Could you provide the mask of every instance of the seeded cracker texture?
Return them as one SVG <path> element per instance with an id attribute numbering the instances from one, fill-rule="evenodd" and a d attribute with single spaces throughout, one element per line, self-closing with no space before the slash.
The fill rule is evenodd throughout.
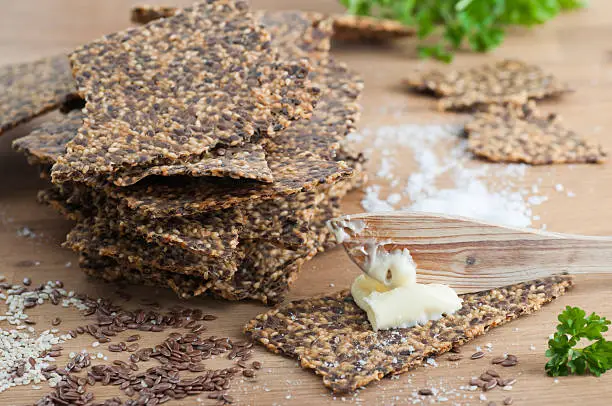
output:
<path id="1" fill-rule="evenodd" d="M 67 55 L 58 55 L 52 57 L 44 58 L 32 62 L 9 65 L 0 67 L 0 134 L 43 113 L 58 107 L 67 96 L 75 91 L 75 84 L 71 74 Z"/>
<path id="2" fill-rule="evenodd" d="M 404 37 L 414 36 L 416 32 L 414 28 L 402 24 L 396 21 L 365 16 L 341 15 L 333 15 L 334 39 L 345 41 L 386 41 Z"/>
<path id="3" fill-rule="evenodd" d="M 512 105 L 500 106 L 490 106 L 486 112 L 477 113 L 472 120 L 465 125 L 465 130 L 468 137 L 468 148 L 474 154 L 494 162 L 520 162 L 535 165 L 570 163 L 603 163 L 607 155 L 602 146 L 589 141 L 572 131 L 565 128 L 560 117 L 555 114 L 544 114 L 538 111 L 534 102 L 519 106 Z"/>
<path id="4" fill-rule="evenodd" d="M 181 164 L 158 166 L 142 170 L 137 168 L 123 171 L 120 176 L 114 176 L 110 178 L 116 186 L 129 186 L 149 176 L 163 176 L 186 175 L 197 177 L 202 176 L 210 176 L 251 179 L 268 182 L 272 181 L 272 175 L 267 165 L 265 154 L 262 146 L 258 144 L 247 144 L 240 147 L 216 148 L 206 154 L 197 162 Z M 42 124 L 27 136 L 15 140 L 13 147 L 17 150 L 25 153 L 32 164 L 47 164 L 52 165 L 66 150 L 67 143 L 74 139 L 83 122 L 85 115 L 81 110 L 74 110 L 63 116 L 58 116 Z"/>
<path id="5" fill-rule="evenodd" d="M 80 95 L 86 99 L 86 118 L 76 138 L 67 145 L 67 153 L 54 165 L 52 177 L 54 182 L 75 181 L 89 181 L 132 167 L 146 168 L 154 166 L 195 161 L 216 146 L 239 146 L 255 138 L 277 132 L 288 126 L 291 121 L 310 117 L 317 92 L 306 81 L 310 67 L 306 60 L 287 62 L 280 61 L 276 52 L 271 48 L 269 35 L 254 20 L 242 1 L 216 0 L 198 4 L 169 18 L 154 21 L 147 25 L 106 36 L 71 53 L 72 67 Z"/>
<path id="6" fill-rule="evenodd" d="M 539 67 L 515 60 L 504 60 L 491 65 L 485 65 L 462 71 L 453 71 L 449 73 L 444 73 L 435 70 L 420 74 L 415 74 L 403 81 L 409 89 L 420 92 L 431 93 L 440 98 L 438 105 L 439 110 L 469 110 L 484 104 L 499 104 L 506 103 L 523 104 L 532 99 L 541 99 L 558 96 L 571 90 L 566 84 L 562 83 L 552 75 L 545 72 Z"/>
<path id="7" fill-rule="evenodd" d="M 332 22 L 298 12 L 256 13 L 258 19 L 272 35 L 272 43 L 281 55 L 307 55 L 315 66 L 308 78 L 321 89 L 321 98 L 312 120 L 297 122 L 282 133 L 263 138 L 263 143 L 275 182 L 268 185 L 228 179 L 148 178 L 128 188 L 120 188 L 109 184 L 98 188 L 67 181 L 39 194 L 39 198 L 80 223 L 67 243 L 81 253 L 82 267 L 87 274 L 109 280 L 124 280 L 132 283 L 169 287 L 183 298 L 207 294 L 232 300 L 253 299 L 269 304 L 280 302 L 299 273 L 302 264 L 330 244 L 324 221 L 338 213 L 339 199 L 362 177 L 350 176 L 362 161 L 361 155 L 346 149 L 345 137 L 354 127 L 360 111 L 357 101 L 363 85 L 359 79 L 342 65 L 327 57 Z M 144 210 L 125 197 L 127 193 L 140 199 L 160 188 L 176 191 L 176 205 L 170 210 Z M 193 192 L 210 198 L 205 205 L 189 207 Z M 161 192 L 156 198 L 155 203 L 169 204 Z M 222 262 L 221 270 L 207 269 L 215 262 Z M 184 183 L 193 184 L 193 189 L 183 190 L 178 186 Z M 206 225 L 214 221 L 220 223 L 211 229 Z M 211 256 L 211 247 L 221 255 Z"/>
<path id="8" fill-rule="evenodd" d="M 107 187 L 107 192 L 112 196 L 127 203 L 129 207 L 151 217 L 188 216 L 234 206 L 249 201 L 259 201 L 311 190 L 322 184 L 331 184 L 350 177 L 353 171 L 345 161 L 336 161 L 336 156 L 341 153 L 341 145 L 347 134 L 354 130 L 360 111 L 358 99 L 363 88 L 363 82 L 343 65 L 331 59 L 319 61 L 312 80 L 321 87 L 321 98 L 311 119 L 298 122 L 283 131 L 282 135 L 273 136 L 265 140 L 268 164 L 275 180 L 272 184 L 230 183 L 200 179 L 169 179 L 161 183 L 145 180 L 131 188 L 117 188 Z"/>
<path id="9" fill-rule="evenodd" d="M 243 250 L 238 248 L 233 250 L 231 258 L 202 256 L 187 252 L 175 246 L 148 244 L 144 239 L 136 237 L 128 239 L 122 238 L 116 233 L 107 228 L 97 231 L 95 225 L 80 222 L 68 235 L 65 245 L 78 252 L 93 253 L 99 256 L 112 258 L 126 267 L 137 269 L 154 268 L 159 270 L 198 276 L 205 279 L 217 278 L 228 279 L 235 273 L 237 266 L 243 259 Z"/>
<path id="10" fill-rule="evenodd" d="M 152 21 L 162 18 L 170 17 L 175 15 L 180 9 L 176 7 L 172 6 L 164 6 L 143 4 L 141 5 L 137 5 L 132 8 L 130 18 L 132 22 L 139 24 L 146 24 Z"/>
<path id="11" fill-rule="evenodd" d="M 398 374 L 421 365 L 425 358 L 442 354 L 455 346 L 463 344 L 483 334 L 491 328 L 508 322 L 522 315 L 533 313 L 543 305 L 563 294 L 573 285 L 570 276 L 557 276 L 493 290 L 462 296 L 464 306 L 454 314 L 414 328 L 373 331 L 365 313 L 354 302 L 349 291 L 343 291 L 331 296 L 307 299 L 288 303 L 258 316 L 245 327 L 246 334 L 263 345 L 271 351 L 299 359 L 303 368 L 314 369 L 317 374 L 322 376 L 324 384 L 335 392 L 351 392 L 389 374 Z"/>
<path id="12" fill-rule="evenodd" d="M 414 36 L 416 32 L 413 28 L 404 25 L 396 21 L 365 16 L 339 15 L 333 15 L 329 16 L 321 14 L 317 15 L 312 12 L 310 17 L 324 19 L 331 18 L 333 22 L 334 38 L 343 41 L 385 41 L 405 37 Z M 147 5 L 146 4 L 134 6 L 131 11 L 131 21 L 140 24 L 146 24 L 152 21 L 162 18 L 170 17 L 176 14 L 180 9 L 170 6 Z"/>
<path id="13" fill-rule="evenodd" d="M 280 302 L 297 276 L 301 265 L 316 253 L 311 250 L 306 257 L 303 253 L 284 249 L 270 243 L 259 241 L 259 242 L 244 242 L 244 260 L 231 279 L 226 280 L 216 279 L 211 279 L 195 274 L 186 275 L 148 266 L 144 267 L 135 266 L 108 256 L 101 256 L 98 252 L 88 251 L 81 252 L 80 264 L 86 274 L 109 281 L 117 281 L 122 280 L 131 283 L 170 288 L 183 298 L 188 298 L 206 294 L 229 300 L 243 300 L 247 299 L 258 300 L 266 304 L 275 304 Z"/>
<path id="14" fill-rule="evenodd" d="M 27 136 L 16 139 L 13 143 L 13 148 L 19 152 L 25 153 L 28 158 L 29 163 L 33 165 L 51 165 L 65 152 L 67 143 L 75 137 L 78 129 L 83 121 L 83 112 L 75 110 L 65 115 L 58 115 L 44 122 Z"/>
<path id="15" fill-rule="evenodd" d="M 123 238 L 142 238 L 151 244 L 180 247 L 187 252 L 183 254 L 196 253 L 203 256 L 225 258 L 231 257 L 239 242 L 239 237 L 244 235 L 243 229 L 248 223 L 243 211 L 230 208 L 213 214 L 195 219 L 180 217 L 173 217 L 154 219 L 136 213 L 118 202 L 94 191 L 84 191 L 80 189 L 62 190 L 56 187 L 40 192 L 39 199 L 43 202 L 49 204 L 70 219 L 87 223 L 96 229 L 92 231 L 95 236 L 105 235 L 111 230 L 117 233 Z"/>

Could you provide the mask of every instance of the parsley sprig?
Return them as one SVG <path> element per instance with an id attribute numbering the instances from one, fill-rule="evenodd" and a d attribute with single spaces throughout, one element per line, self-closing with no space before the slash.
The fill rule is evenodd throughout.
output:
<path id="1" fill-rule="evenodd" d="M 439 33 L 441 34 L 437 43 L 425 43 L 419 47 L 420 57 L 433 57 L 448 62 L 452 61 L 453 53 L 467 43 L 473 51 L 486 52 L 499 46 L 504 39 L 506 27 L 512 25 L 531 26 L 541 24 L 556 17 L 561 11 L 581 8 L 586 5 L 586 0 L 339 0 L 351 14 L 378 17 L 397 20 L 408 26 L 416 27 L 418 36 L 422 40 Z"/>
<path id="2" fill-rule="evenodd" d="M 601 334 L 607 331 L 611 321 L 594 313 L 586 317 L 585 311 L 577 307 L 568 306 L 558 317 L 559 322 L 556 332 L 548 342 L 548 348 L 545 355 L 549 358 L 545 368 L 549 376 L 566 376 L 570 374 L 583 375 L 589 373 L 599 376 L 612 368 L 612 341 L 607 341 Z M 583 348 L 574 348 L 582 338 L 595 342 Z"/>

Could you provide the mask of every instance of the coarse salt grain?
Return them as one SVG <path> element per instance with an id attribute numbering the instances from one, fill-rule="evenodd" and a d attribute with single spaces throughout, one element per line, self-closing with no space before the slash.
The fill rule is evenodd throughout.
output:
<path id="1" fill-rule="evenodd" d="M 489 163 L 485 164 L 472 160 L 466 149 L 466 141 L 459 137 L 461 126 L 438 125 L 401 125 L 381 127 L 375 130 L 367 129 L 349 136 L 351 142 L 373 145 L 372 151 L 380 152 L 379 165 L 365 189 L 365 196 L 360 204 L 367 212 L 384 212 L 398 210 L 423 211 L 474 218 L 510 226 L 527 227 L 532 223 L 532 207 L 549 200 L 546 196 L 536 196 L 539 190 L 538 184 L 527 188 L 517 188 L 523 182 L 528 166 L 520 163 L 507 165 Z M 404 165 L 406 147 L 411 149 L 418 168 L 403 178 L 393 172 Z M 438 153 L 445 146 L 445 154 Z M 449 177 L 453 184 L 448 186 Z"/>

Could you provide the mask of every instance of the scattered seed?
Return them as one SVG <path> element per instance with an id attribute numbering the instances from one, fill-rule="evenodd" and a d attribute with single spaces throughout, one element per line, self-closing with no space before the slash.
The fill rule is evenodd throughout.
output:
<path id="1" fill-rule="evenodd" d="M 479 378 L 483 381 L 488 382 L 495 379 L 494 377 L 489 375 L 490 374 L 484 373 L 482 374 L 481 374 Z"/>
<path id="2" fill-rule="evenodd" d="M 503 380 L 503 385 L 500 386 L 510 386 L 516 383 L 516 378 L 510 378 Z"/>
<path id="3" fill-rule="evenodd" d="M 246 369 L 242 371 L 243 376 L 250 378 L 254 377 L 254 371 L 251 369 Z"/>
<path id="4" fill-rule="evenodd" d="M 493 379 L 489 381 L 488 381 L 483 388 L 484 391 L 488 391 L 496 387 L 497 385 L 497 380 Z"/>
<path id="5" fill-rule="evenodd" d="M 485 356 L 485 353 L 481 351 L 479 351 L 471 355 L 471 358 L 472 360 L 479 359 Z"/>
<path id="6" fill-rule="evenodd" d="M 507 406 L 513 404 L 513 400 L 512 397 L 508 397 L 503 400 L 503 404 Z"/>
<path id="7" fill-rule="evenodd" d="M 23 285 L 28 286 L 30 286 L 32 283 L 31 279 L 27 277 L 23 279 Z"/>
<path id="8" fill-rule="evenodd" d="M 504 367 L 511 367 L 517 365 L 518 362 L 515 360 L 507 359 L 500 364 L 501 365 Z"/>
<path id="9" fill-rule="evenodd" d="M 482 379 L 476 378 L 472 378 L 470 381 L 470 386 L 477 386 L 482 388 L 485 384 L 487 382 L 480 380 Z"/>
<path id="10" fill-rule="evenodd" d="M 425 389 L 420 389 L 418 392 L 419 395 L 426 396 L 431 396 L 433 395 L 433 391 L 431 389 L 423 388 Z"/>
<path id="11" fill-rule="evenodd" d="M 460 354 L 451 354 L 446 358 L 450 361 L 458 361 L 462 359 L 464 357 Z"/>
<path id="12" fill-rule="evenodd" d="M 141 336 L 137 334 L 129 336 L 126 340 L 126 342 L 132 342 L 140 340 Z"/>
<path id="13" fill-rule="evenodd" d="M 488 369 L 486 372 L 489 376 L 494 377 L 496 378 L 500 376 L 497 372 L 491 369 Z"/>
<path id="14" fill-rule="evenodd" d="M 262 367 L 262 366 L 261 362 L 257 361 L 253 361 L 252 363 L 252 367 L 257 370 L 261 369 Z"/>
<path id="15" fill-rule="evenodd" d="M 59 326 L 57 325 L 61 324 L 62 320 L 58 317 L 54 318 L 51 322 L 52 326 Z"/>
<path id="16" fill-rule="evenodd" d="M 191 332 L 193 333 L 197 333 L 204 330 L 205 328 L 205 326 L 201 324 L 197 324 L 192 327 L 194 328 L 191 328 Z"/>
<path id="17" fill-rule="evenodd" d="M 507 359 L 505 356 L 499 356 L 501 357 L 496 357 L 491 360 L 491 363 L 494 364 L 500 364 Z"/>

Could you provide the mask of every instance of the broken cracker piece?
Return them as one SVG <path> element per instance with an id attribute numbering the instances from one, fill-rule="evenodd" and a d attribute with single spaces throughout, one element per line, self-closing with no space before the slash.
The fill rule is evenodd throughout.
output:
<path id="1" fill-rule="evenodd" d="M 58 107 L 71 93 L 75 92 L 75 83 L 71 73 L 67 55 L 58 55 L 30 62 L 8 65 L 0 67 L 0 134 L 39 115 Z"/>
<path id="2" fill-rule="evenodd" d="M 130 14 L 130 19 L 133 23 L 140 24 L 147 24 L 150 22 L 163 18 L 171 17 L 175 15 L 180 9 L 180 8 L 173 6 L 162 6 L 158 5 L 140 4 L 132 7 Z"/>
<path id="3" fill-rule="evenodd" d="M 543 305 L 564 294 L 573 284 L 571 276 L 556 276 L 473 294 L 462 295 L 463 307 L 454 314 L 445 316 L 436 321 L 430 321 L 422 326 L 407 328 L 373 331 L 364 311 L 355 304 L 349 291 L 343 291 L 330 296 L 295 301 L 261 314 L 247 324 L 244 330 L 248 336 L 264 345 L 270 351 L 299 359 L 302 367 L 312 369 L 323 378 L 324 384 L 335 392 L 351 392 L 389 374 L 398 374 L 421 365 L 425 358 L 439 355 L 482 335 L 490 328 L 504 324 L 522 315 L 535 312 Z"/>
<path id="4" fill-rule="evenodd" d="M 310 117 L 318 91 L 310 86 L 307 77 L 310 67 L 306 59 L 282 61 L 271 47 L 269 34 L 257 24 L 243 1 L 213 0 L 183 10 L 172 17 L 155 21 L 145 26 L 109 35 L 82 47 L 70 55 L 79 92 L 87 101 L 85 108 L 87 116 L 77 136 L 67 145 L 67 154 L 59 158 L 53 169 L 52 177 L 54 182 L 76 181 L 113 173 L 129 167 L 147 167 L 197 161 L 202 155 L 216 146 L 234 147 L 249 142 L 251 138 L 273 134 L 288 126 L 292 121 Z"/>
<path id="5" fill-rule="evenodd" d="M 344 15 L 332 15 L 334 32 L 334 38 L 343 41 L 375 41 L 379 42 L 391 40 L 404 37 L 414 36 L 417 32 L 413 27 L 409 27 L 397 21 L 366 16 Z"/>
<path id="6" fill-rule="evenodd" d="M 39 127 L 35 129 L 28 135 L 15 140 L 12 145 L 15 150 L 26 154 L 29 163 L 35 165 L 51 165 L 65 152 L 67 143 L 71 141 L 76 135 L 78 129 L 82 123 L 83 119 L 83 113 L 78 110 L 74 110 L 64 115 L 58 115 L 42 123 Z"/>
<path id="7" fill-rule="evenodd" d="M 516 162 L 537 165 L 580 163 L 603 163 L 608 155 L 601 145 L 590 141 L 572 131 L 565 128 L 560 117 L 554 114 L 544 114 L 537 110 L 534 102 L 519 106 L 512 105 L 500 106 L 490 106 L 488 111 L 477 113 L 472 120 L 465 125 L 465 130 L 468 137 L 468 149 L 477 156 L 496 162 Z"/>
<path id="8" fill-rule="evenodd" d="M 537 66 L 528 64 L 517 60 L 503 60 L 491 65 L 485 65 L 461 71 L 453 71 L 449 73 L 445 73 L 435 70 L 421 74 L 415 74 L 402 82 L 409 88 L 419 92 L 431 93 L 440 98 L 438 105 L 439 110 L 465 110 L 488 104 L 499 104 L 506 103 L 523 104 L 532 99 L 542 99 L 557 96 L 570 91 L 569 87 Z"/>

